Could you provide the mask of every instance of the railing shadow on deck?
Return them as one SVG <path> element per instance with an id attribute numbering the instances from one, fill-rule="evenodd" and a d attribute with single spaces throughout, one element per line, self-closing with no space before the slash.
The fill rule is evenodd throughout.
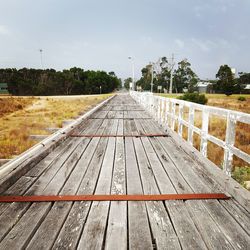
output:
<path id="1" fill-rule="evenodd" d="M 200 151 L 203 156 L 207 157 L 207 151 L 208 141 L 209 141 L 224 149 L 223 165 L 223 170 L 227 175 L 231 176 L 233 166 L 232 165 L 233 157 L 234 155 L 246 162 L 250 165 L 250 155 L 235 146 L 236 123 L 239 122 L 250 125 L 250 115 L 242 112 L 234 111 L 221 108 L 203 105 L 177 99 L 158 96 L 156 96 L 149 92 L 142 92 L 130 91 L 131 96 L 141 104 L 162 127 L 169 128 L 174 131 L 177 125 L 177 132 L 180 137 L 183 137 L 183 125 L 188 129 L 187 141 L 192 147 L 193 145 L 194 132 L 200 136 Z M 225 119 L 226 123 L 225 140 L 220 139 L 209 133 L 209 121 L 212 115 L 218 116 L 221 119 Z M 202 124 L 201 128 L 195 126 L 195 116 L 194 118 L 195 111 L 200 111 L 202 118 Z M 188 109 L 188 116 L 186 120 L 184 118 L 184 109 Z"/>

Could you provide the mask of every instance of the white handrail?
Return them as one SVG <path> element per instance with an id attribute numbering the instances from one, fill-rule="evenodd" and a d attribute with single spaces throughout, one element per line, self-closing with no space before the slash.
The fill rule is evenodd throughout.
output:
<path id="1" fill-rule="evenodd" d="M 247 124 L 250 124 L 250 114 L 214 107 L 198 104 L 178 99 L 169 98 L 158 96 L 156 96 L 149 92 L 141 92 L 131 91 L 130 93 L 133 98 L 137 101 L 155 118 L 158 123 L 164 127 L 167 127 L 173 130 L 175 129 L 175 125 L 177 124 L 177 132 L 182 138 L 183 125 L 188 128 L 188 136 L 187 140 L 192 147 L 193 145 L 193 132 L 199 134 L 201 139 L 200 150 L 203 156 L 207 157 L 207 142 L 210 141 L 224 149 L 224 154 L 223 169 L 227 175 L 231 176 L 233 155 L 234 155 L 250 164 L 250 155 L 234 146 L 235 138 L 235 131 L 236 123 L 239 122 Z M 225 141 L 222 140 L 214 136 L 209 134 L 208 128 L 210 115 L 216 115 L 226 120 L 226 130 Z M 199 128 L 194 125 L 194 118 L 195 110 L 198 110 L 202 112 L 202 129 Z M 188 121 L 184 120 L 183 115 L 183 111 L 184 107 L 189 107 Z M 179 108 L 178 114 L 176 114 L 176 108 L 177 104 Z"/>

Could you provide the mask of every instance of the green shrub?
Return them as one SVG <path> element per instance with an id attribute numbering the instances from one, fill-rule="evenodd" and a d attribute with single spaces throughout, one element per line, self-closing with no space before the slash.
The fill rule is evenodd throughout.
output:
<path id="1" fill-rule="evenodd" d="M 246 101 L 246 98 L 243 96 L 239 96 L 238 99 L 240 101 Z"/>
<path id="2" fill-rule="evenodd" d="M 250 179 L 250 167 L 244 166 L 246 167 L 235 167 L 233 172 L 232 173 L 232 177 L 238 182 L 242 185 L 244 186 L 245 182 L 245 181 L 249 181 Z"/>
<path id="3" fill-rule="evenodd" d="M 194 93 L 185 93 L 185 94 L 179 97 L 179 99 L 182 99 L 183 100 L 192 102 L 200 104 L 206 104 L 208 100 L 205 96 L 204 94 Z"/>

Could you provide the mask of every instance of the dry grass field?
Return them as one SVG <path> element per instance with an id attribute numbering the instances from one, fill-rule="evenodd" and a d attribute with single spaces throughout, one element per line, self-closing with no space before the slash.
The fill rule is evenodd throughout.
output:
<path id="1" fill-rule="evenodd" d="M 27 98 L 27 97 L 20 98 L 20 97 L 0 97 L 0 159 L 12 158 L 17 155 L 18 155 L 38 142 L 29 139 L 29 135 L 35 134 L 44 135 L 51 133 L 45 128 L 62 127 L 62 121 L 65 120 L 74 118 L 80 114 L 85 112 L 94 106 L 110 96 L 111 95 L 96 95 L 92 96 L 84 96 L 38 97 Z"/>
<path id="2" fill-rule="evenodd" d="M 208 101 L 207 105 L 212 106 L 248 113 L 250 113 L 250 95 L 232 95 L 228 97 L 226 95 L 216 94 L 207 94 Z M 250 154 L 250 125 L 245 124 L 241 123 L 237 123 L 236 128 L 235 146 L 245 152 Z M 234 168 L 233 171 L 233 177 L 242 184 L 246 185 L 245 181 L 250 181 L 250 165 L 238 158 L 234 156 L 233 163 Z M 210 116 L 209 129 L 209 134 L 213 135 L 218 138 L 224 140 L 226 131 L 226 120 L 217 116 Z M 208 142 L 208 158 L 216 164 L 217 166 L 222 167 L 223 161 L 223 156 L 224 150 L 220 147 L 211 142 Z M 202 124 L 202 117 L 201 112 L 197 111 L 195 113 L 195 126 L 201 128 Z M 194 144 L 195 148 L 200 149 L 200 136 L 194 132 Z M 183 134 L 183 138 L 187 139 L 187 129 L 184 125 Z M 172 98 L 175 98 L 179 95 L 173 95 L 164 94 L 160 95 Z M 184 119 L 188 119 L 188 110 L 184 111 Z M 239 101 L 238 98 L 239 96 L 243 96 L 247 99 L 244 101 Z M 176 112 L 178 113 L 178 109 Z M 177 130 L 177 126 L 175 129 Z"/>

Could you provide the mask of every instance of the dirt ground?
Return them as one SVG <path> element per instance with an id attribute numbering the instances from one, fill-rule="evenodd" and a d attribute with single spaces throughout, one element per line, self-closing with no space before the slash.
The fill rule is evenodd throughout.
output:
<path id="1" fill-rule="evenodd" d="M 46 128 L 58 128 L 62 127 L 62 121 L 75 118 L 80 114 L 82 114 L 90 109 L 94 106 L 110 96 L 111 95 L 90 95 L 86 96 L 61 96 L 55 97 L 51 96 L 47 97 L 0 97 L 0 159 L 12 158 L 18 155 L 37 143 L 36 141 L 28 139 L 30 135 L 49 135 L 50 133 Z"/>

